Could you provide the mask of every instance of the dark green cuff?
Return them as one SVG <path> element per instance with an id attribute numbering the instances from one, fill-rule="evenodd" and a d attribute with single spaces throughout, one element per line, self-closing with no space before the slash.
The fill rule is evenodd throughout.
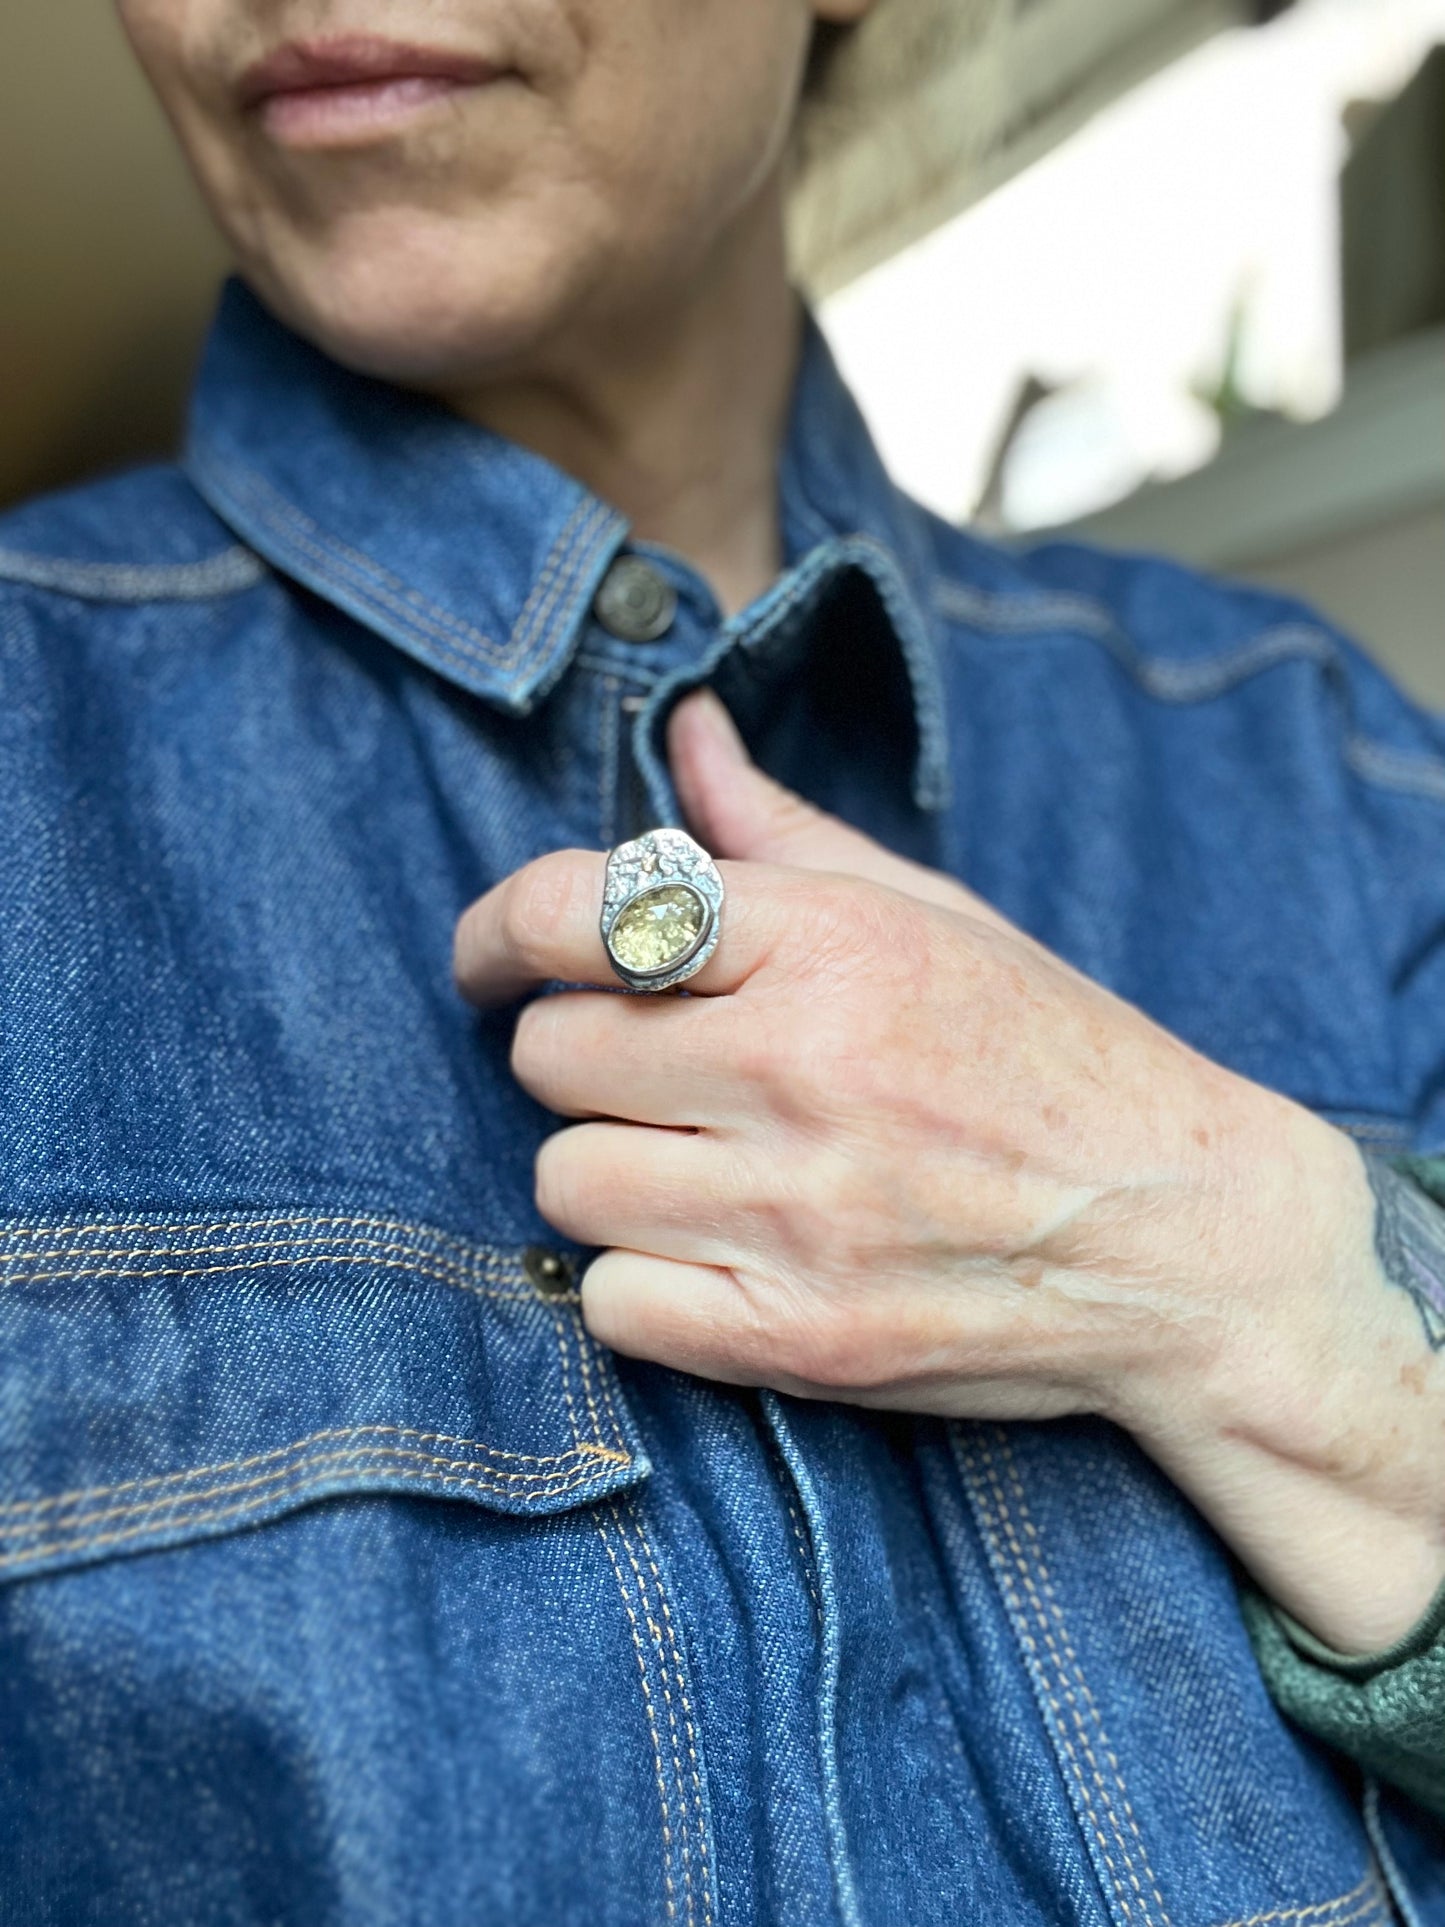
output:
<path id="1" fill-rule="evenodd" d="M 1363 1682 L 1425 1655 L 1445 1636 L 1445 1580 L 1419 1620 L 1395 1643 L 1366 1655 L 1343 1654 L 1325 1644 L 1281 1607 L 1271 1604 L 1271 1610 L 1289 1641 L 1303 1657 L 1348 1679 Z"/>
<path id="2" fill-rule="evenodd" d="M 1364 1656 L 1337 1654 L 1246 1581 L 1241 1583 L 1241 1608 L 1264 1680 L 1280 1709 L 1308 1732 L 1411 1796 L 1427 1809 L 1445 1819 L 1445 1584 L 1425 1613 L 1403 1638 L 1384 1650 Z"/>
<path id="3" fill-rule="evenodd" d="M 1445 1156 L 1423 1156 L 1415 1154 L 1392 1154 L 1382 1160 L 1412 1181 L 1438 1204 L 1445 1206 Z"/>
<path id="4" fill-rule="evenodd" d="M 1308 1732 L 1414 1798 L 1428 1810 L 1445 1818 L 1445 1583 L 1415 1625 L 1390 1647 L 1365 1655 L 1343 1654 L 1332 1649 L 1246 1580 L 1240 1582 L 1242 1612 L 1265 1682 L 1280 1709 Z M 1445 1206 L 1445 1157 L 1398 1154 L 1381 1159 L 1440 1205 Z"/>

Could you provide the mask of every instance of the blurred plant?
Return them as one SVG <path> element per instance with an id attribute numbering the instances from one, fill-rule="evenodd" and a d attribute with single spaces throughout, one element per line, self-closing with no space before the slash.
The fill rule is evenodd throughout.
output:
<path id="1" fill-rule="evenodd" d="M 1224 435 L 1228 436 L 1244 422 L 1267 418 L 1284 420 L 1283 410 L 1255 399 L 1249 392 L 1244 373 L 1246 363 L 1253 291 L 1250 281 L 1245 280 L 1230 305 L 1223 355 L 1218 373 L 1210 378 L 1199 378 L 1190 384 L 1190 393 L 1213 412 Z"/>

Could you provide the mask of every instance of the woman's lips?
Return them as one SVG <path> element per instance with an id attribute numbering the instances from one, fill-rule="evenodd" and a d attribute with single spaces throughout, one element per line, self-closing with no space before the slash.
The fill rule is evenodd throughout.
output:
<path id="1" fill-rule="evenodd" d="M 370 36 L 351 36 L 321 41 L 287 43 L 245 71 L 238 91 L 242 107 L 254 112 L 268 133 L 289 146 L 345 145 L 389 130 L 436 101 L 500 78 L 500 68 L 477 57 L 445 50 L 406 45 Z"/>

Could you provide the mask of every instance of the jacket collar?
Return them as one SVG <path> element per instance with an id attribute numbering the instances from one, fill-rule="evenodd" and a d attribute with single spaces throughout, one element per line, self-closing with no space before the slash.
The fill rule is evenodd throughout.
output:
<path id="1" fill-rule="evenodd" d="M 278 568 L 446 678 L 515 715 L 528 713 L 561 675 L 576 650 L 595 589 L 629 531 L 625 519 L 554 465 L 418 394 L 346 369 L 284 324 L 234 275 L 224 284 L 191 396 L 182 463 L 201 495 L 250 547 Z M 883 644 L 902 653 L 918 727 L 912 791 L 919 808 L 941 808 L 950 788 L 931 562 L 925 514 L 894 487 L 811 314 L 778 477 L 788 571 L 772 591 L 734 623 L 741 633 L 771 634 L 790 611 L 805 611 L 835 574 L 858 569 L 875 584 Z"/>

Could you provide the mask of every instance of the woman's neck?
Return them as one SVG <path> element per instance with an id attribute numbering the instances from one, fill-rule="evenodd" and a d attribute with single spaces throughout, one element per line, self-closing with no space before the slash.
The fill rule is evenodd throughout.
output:
<path id="1" fill-rule="evenodd" d="M 591 326 L 581 349 L 549 354 L 545 371 L 440 395 L 456 411 L 553 461 L 626 516 L 636 537 L 666 546 L 684 557 L 706 577 L 726 614 L 735 613 L 771 585 L 782 565 L 777 492 L 777 462 L 801 345 L 801 307 L 786 274 L 780 193 L 769 193 L 736 224 L 724 247 L 671 302 L 651 301 L 648 311 L 601 330 Z"/>

